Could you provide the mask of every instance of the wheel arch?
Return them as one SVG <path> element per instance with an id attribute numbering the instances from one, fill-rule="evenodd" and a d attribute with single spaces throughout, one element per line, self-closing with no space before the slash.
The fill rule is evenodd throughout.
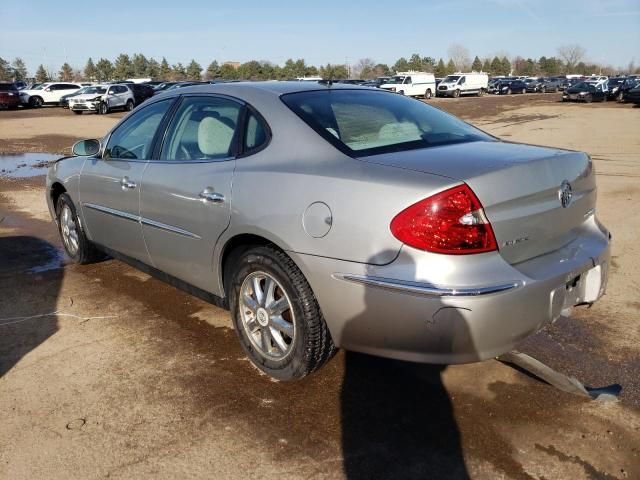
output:
<path id="1" fill-rule="evenodd" d="M 57 203 L 59 198 L 62 194 L 67 192 L 66 188 L 58 180 L 52 183 L 50 189 L 49 194 L 52 201 L 52 205 L 55 212 L 57 207 Z"/>

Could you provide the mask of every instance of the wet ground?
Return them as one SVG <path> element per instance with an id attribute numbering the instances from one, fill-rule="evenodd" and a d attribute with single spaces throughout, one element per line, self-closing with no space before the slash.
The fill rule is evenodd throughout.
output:
<path id="1" fill-rule="evenodd" d="M 599 215 L 615 234 L 615 256 L 608 296 L 591 309 L 577 310 L 572 319 L 563 319 L 528 340 L 521 349 L 595 387 L 619 382 L 623 388 L 620 403 L 596 402 L 565 394 L 496 361 L 457 366 L 429 366 L 384 360 L 341 351 L 323 370 L 298 383 L 273 382 L 248 364 L 236 339 L 228 314 L 112 259 L 84 267 L 65 264 L 56 230 L 43 203 L 42 178 L 0 179 L 0 407 L 0 478 L 333 478 L 640 479 L 640 394 L 638 272 L 636 237 L 638 218 L 628 219 L 622 206 L 640 201 L 639 189 L 631 176 L 638 174 L 638 139 L 602 132 L 606 141 L 593 132 L 573 133 L 564 126 L 587 114 L 586 123 L 610 124 L 608 115 L 630 114 L 619 106 L 598 110 L 559 110 L 552 102 L 530 105 L 522 98 L 520 107 L 485 109 L 494 99 L 437 100 L 439 107 L 479 109 L 474 121 L 495 134 L 536 143 L 576 142 L 594 153 L 600 181 Z"/>

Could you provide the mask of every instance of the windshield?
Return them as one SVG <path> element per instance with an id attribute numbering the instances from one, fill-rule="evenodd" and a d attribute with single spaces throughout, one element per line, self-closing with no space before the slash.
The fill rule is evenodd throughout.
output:
<path id="1" fill-rule="evenodd" d="M 454 75 L 448 75 L 443 81 L 443 83 L 452 83 L 457 82 L 460 78 L 460 76 Z"/>
<path id="2" fill-rule="evenodd" d="M 490 136 L 440 110 L 404 96 L 392 94 L 382 91 L 363 91 L 340 89 L 293 93 L 282 96 L 283 102 L 323 137 L 345 153 L 359 157 L 383 153 L 409 150 L 458 143 L 494 140 Z"/>
<path id="3" fill-rule="evenodd" d="M 592 85 L 586 82 L 579 82 L 574 85 L 573 88 L 578 89 L 588 90 Z"/>
<path id="4" fill-rule="evenodd" d="M 38 85 L 32 88 L 32 90 L 40 90 L 44 88 L 45 88 L 46 84 L 42 84 Z"/>
<path id="5" fill-rule="evenodd" d="M 389 80 L 385 83 L 392 84 L 402 84 L 403 82 L 406 77 L 404 76 L 396 76 L 389 78 Z"/>
<path id="6" fill-rule="evenodd" d="M 89 94 L 102 94 L 106 93 L 106 88 L 104 87 L 87 87 L 87 88 L 84 93 Z"/>

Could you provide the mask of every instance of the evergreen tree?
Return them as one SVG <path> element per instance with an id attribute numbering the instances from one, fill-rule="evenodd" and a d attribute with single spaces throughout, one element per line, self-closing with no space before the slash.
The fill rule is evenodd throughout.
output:
<path id="1" fill-rule="evenodd" d="M 319 72 L 321 77 L 326 80 L 332 80 L 343 79 L 347 78 L 348 74 L 347 69 L 345 65 L 333 65 L 329 63 L 325 66 L 321 66 Z"/>
<path id="2" fill-rule="evenodd" d="M 15 80 L 24 80 L 27 78 L 28 74 L 27 70 L 26 65 L 22 58 L 16 57 L 12 63 L 13 71 Z"/>
<path id="3" fill-rule="evenodd" d="M 446 76 L 447 75 L 447 71 L 446 66 L 442 58 L 440 58 L 435 69 L 435 76 L 441 78 Z"/>
<path id="4" fill-rule="evenodd" d="M 222 79 L 232 80 L 234 79 L 238 79 L 239 77 L 237 69 L 232 65 L 228 63 L 224 63 L 220 68 L 220 75 Z"/>
<path id="5" fill-rule="evenodd" d="M 58 77 L 60 81 L 65 81 L 69 82 L 73 80 L 73 75 L 74 73 L 72 68 L 66 61 L 62 66 L 58 74 Z"/>
<path id="6" fill-rule="evenodd" d="M 491 63 L 489 59 L 487 57 L 484 62 L 482 68 L 483 71 L 486 72 L 490 72 L 491 70 Z"/>
<path id="7" fill-rule="evenodd" d="M 159 76 L 161 80 L 169 80 L 171 77 L 172 73 L 171 68 L 168 63 L 165 57 L 163 57 L 160 64 L 159 72 Z"/>
<path id="8" fill-rule="evenodd" d="M 113 74 L 116 79 L 120 80 L 124 80 L 133 76 L 134 72 L 133 64 L 127 54 L 120 54 L 116 59 L 114 63 L 114 67 Z"/>
<path id="9" fill-rule="evenodd" d="M 478 72 L 482 70 L 483 66 L 481 61 L 478 56 L 476 56 L 472 64 L 472 71 L 476 71 Z"/>
<path id="10" fill-rule="evenodd" d="M 492 61 L 490 67 L 490 73 L 494 76 L 503 74 L 502 73 L 502 64 L 500 60 L 497 56 L 495 56 Z"/>
<path id="11" fill-rule="evenodd" d="M 401 58 L 397 60 L 393 67 L 394 72 L 400 72 L 409 70 L 409 63 L 406 58 L 402 57 Z"/>
<path id="12" fill-rule="evenodd" d="M 186 76 L 188 80 L 197 81 L 201 81 L 201 77 L 202 67 L 193 58 L 187 67 L 186 72 Z"/>
<path id="13" fill-rule="evenodd" d="M 37 83 L 43 83 L 49 81 L 49 76 L 47 72 L 42 64 L 40 64 L 35 74 L 35 79 Z"/>
<path id="14" fill-rule="evenodd" d="M 97 79 L 98 75 L 98 71 L 91 57 L 89 57 L 85 66 L 84 71 L 84 77 L 88 80 L 89 80 L 93 81 Z"/>
<path id="15" fill-rule="evenodd" d="M 182 63 L 178 62 L 177 64 L 173 65 L 171 69 L 172 71 L 171 78 L 175 81 L 182 81 L 186 79 L 186 70 Z"/>
<path id="16" fill-rule="evenodd" d="M 220 68 L 218 62 L 214 60 L 209 65 L 204 75 L 205 80 L 212 80 L 216 78 L 220 75 Z"/>
<path id="17" fill-rule="evenodd" d="M 158 78 L 159 78 L 160 66 L 159 64 L 154 58 L 150 58 L 147 63 L 147 68 L 145 73 L 144 76 L 149 77 L 154 80 Z"/>
<path id="18" fill-rule="evenodd" d="M 96 64 L 97 75 L 96 73 L 98 82 L 111 80 L 113 77 L 113 66 L 111 62 L 107 59 L 101 58 Z"/>
<path id="19" fill-rule="evenodd" d="M 456 69 L 455 63 L 454 63 L 453 59 L 450 59 L 446 67 L 446 73 L 447 75 L 455 73 Z"/>
<path id="20" fill-rule="evenodd" d="M 133 55 L 131 60 L 133 73 L 133 77 L 140 78 L 147 76 L 148 66 L 149 62 L 143 54 L 139 53 Z"/>
<path id="21" fill-rule="evenodd" d="M 501 70 L 504 75 L 510 75 L 511 71 L 511 64 L 505 55 L 501 60 Z"/>
<path id="22" fill-rule="evenodd" d="M 8 81 L 12 80 L 13 73 L 11 68 L 9 62 L 0 57 L 0 81 Z"/>

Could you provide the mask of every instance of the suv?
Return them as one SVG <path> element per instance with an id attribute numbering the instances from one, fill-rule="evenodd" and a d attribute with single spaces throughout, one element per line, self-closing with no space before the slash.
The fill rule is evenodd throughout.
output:
<path id="1" fill-rule="evenodd" d="M 146 84 L 138 83 L 126 84 L 132 90 L 134 97 L 134 101 L 136 106 L 140 104 L 154 95 L 154 90 L 151 85 Z"/>
<path id="2" fill-rule="evenodd" d="M 20 104 L 19 96 L 19 92 L 14 83 L 0 83 L 0 108 L 4 108 L 13 109 L 17 108 Z"/>
<path id="3" fill-rule="evenodd" d="M 69 98 L 69 107 L 75 114 L 80 114 L 84 111 L 91 111 L 102 114 L 106 114 L 115 109 L 122 109 L 126 111 L 134 110 L 135 102 L 133 93 L 125 84 L 116 84 L 112 85 L 102 85 L 94 87 L 89 87 L 84 94 Z"/>
<path id="4" fill-rule="evenodd" d="M 35 108 L 40 107 L 47 104 L 52 105 L 59 105 L 61 97 L 72 92 L 80 89 L 83 85 L 77 83 L 63 82 L 48 82 L 40 85 L 32 89 L 25 89 L 20 91 L 20 99 L 22 103 Z"/>

